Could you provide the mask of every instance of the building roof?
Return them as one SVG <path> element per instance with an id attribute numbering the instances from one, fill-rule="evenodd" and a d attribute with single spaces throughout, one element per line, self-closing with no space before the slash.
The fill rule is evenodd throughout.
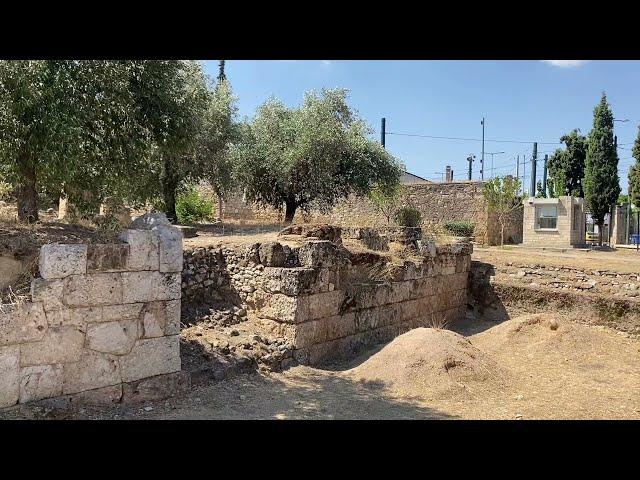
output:
<path id="1" fill-rule="evenodd" d="M 427 183 L 433 183 L 433 182 L 423 178 L 411 173 L 404 171 L 406 172 L 403 172 L 400 179 L 400 183 L 403 184 Z"/>

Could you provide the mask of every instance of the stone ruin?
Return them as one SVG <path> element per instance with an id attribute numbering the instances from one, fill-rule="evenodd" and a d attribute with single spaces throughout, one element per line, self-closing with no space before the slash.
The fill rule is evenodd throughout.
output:
<path id="1" fill-rule="evenodd" d="M 0 315 L 0 407 L 53 397 L 69 403 L 95 403 L 145 400 L 148 395 L 159 390 L 174 391 L 188 381 L 181 372 L 179 336 L 182 258 L 182 237 L 180 231 L 171 226 L 163 214 L 150 214 L 139 219 L 120 235 L 121 244 L 47 244 L 42 247 L 39 262 L 39 277 L 32 281 L 30 302 L 4 308 Z"/>
<path id="2" fill-rule="evenodd" d="M 464 316 L 467 303 L 467 284 L 472 244 L 465 240 L 438 246 L 431 239 L 423 239 L 420 229 L 394 229 L 381 237 L 374 232 L 346 232 L 345 238 L 359 239 L 365 248 L 361 251 L 349 251 L 343 244 L 343 234 L 338 227 L 308 229 L 304 226 L 295 225 L 280 232 L 283 237 L 299 236 L 300 246 L 290 246 L 280 242 L 270 242 L 235 248 L 230 246 L 185 250 L 183 278 L 183 310 L 188 311 L 207 299 L 225 299 L 238 306 L 259 331 L 276 336 L 284 336 L 293 347 L 293 357 L 300 364 L 317 365 L 351 357 L 366 347 L 386 341 L 415 327 L 444 324 Z M 391 241 L 409 249 L 410 256 L 393 262 L 385 252 Z M 371 239 L 377 237 L 381 252 L 370 250 Z"/>

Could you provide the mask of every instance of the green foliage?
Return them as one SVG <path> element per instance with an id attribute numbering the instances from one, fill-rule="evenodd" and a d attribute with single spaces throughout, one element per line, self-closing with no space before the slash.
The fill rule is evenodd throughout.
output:
<path id="1" fill-rule="evenodd" d="M 458 236 L 465 237 L 469 237 L 473 236 L 475 226 L 473 222 L 465 221 L 448 221 L 443 224 L 444 229 L 453 235 Z"/>
<path id="2" fill-rule="evenodd" d="M 546 195 L 543 188 L 542 181 L 538 180 L 537 184 L 536 185 L 536 193 L 535 197 L 538 198 L 544 198 L 547 196 Z"/>
<path id="3" fill-rule="evenodd" d="M 422 220 L 422 216 L 420 211 L 413 207 L 407 206 L 401 208 L 397 210 L 394 217 L 397 224 L 401 226 L 410 227 L 420 227 Z"/>
<path id="4" fill-rule="evenodd" d="M 307 209 L 312 205 L 325 211 L 350 193 L 367 194 L 375 184 L 396 184 L 402 171 L 402 165 L 376 142 L 366 137 L 372 132 L 346 103 L 347 90 L 322 90 L 320 95 L 313 92 L 307 93 L 301 106 L 297 108 L 288 108 L 280 101 L 273 99 L 259 107 L 253 121 L 242 126 L 242 140 L 232 148 L 234 158 L 237 162 L 238 177 L 248 200 L 281 209 L 284 202 L 286 206 L 285 220 L 291 221 L 297 208 Z"/>
<path id="5" fill-rule="evenodd" d="M 176 209 L 177 219 L 180 224 L 189 225 L 207 218 L 211 215 L 213 208 L 213 203 L 201 197 L 195 188 L 190 188 L 187 190 L 179 194 L 176 200 Z"/>
<path id="6" fill-rule="evenodd" d="M 628 177 L 630 197 L 631 203 L 640 208 L 640 128 L 639 126 L 638 134 L 632 150 L 632 155 L 636 162 L 631 167 L 629 171 Z"/>
<path id="7" fill-rule="evenodd" d="M 504 244 L 504 230 L 507 218 L 510 213 L 522 207 L 522 199 L 519 194 L 521 184 L 519 180 L 511 176 L 496 177 L 486 182 L 483 191 L 483 195 L 490 211 L 496 214 L 501 225 L 501 244 Z"/>
<path id="8" fill-rule="evenodd" d="M 620 193 L 618 170 L 618 156 L 614 144 L 613 121 L 613 115 L 606 99 L 604 92 L 600 102 L 594 109 L 593 127 L 589 135 L 585 169 L 584 189 L 586 205 L 596 224 L 602 227 L 605 215 L 609 212 L 611 205 L 615 203 Z"/>
<path id="9" fill-rule="evenodd" d="M 553 155 L 548 159 L 548 181 L 547 183 L 550 197 L 556 197 L 570 195 L 580 197 L 584 197 L 583 185 L 585 162 L 587 147 L 587 142 L 585 137 L 579 134 L 579 130 L 575 129 L 568 134 L 561 137 L 560 141 L 565 143 L 566 149 L 557 149 Z"/>
<path id="10" fill-rule="evenodd" d="M 398 208 L 403 194 L 405 190 L 404 186 L 398 182 L 399 183 L 381 184 L 377 184 L 369 191 L 368 196 L 374 207 L 377 211 L 384 215 L 387 221 L 387 225 L 391 223 L 391 219 Z"/>

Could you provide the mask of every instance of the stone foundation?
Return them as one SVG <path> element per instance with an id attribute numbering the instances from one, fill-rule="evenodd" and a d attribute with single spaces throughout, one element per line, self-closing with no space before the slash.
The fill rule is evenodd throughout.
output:
<path id="1" fill-rule="evenodd" d="M 369 251 L 354 253 L 347 250 L 337 238 L 333 241 L 301 236 L 301 246 L 291 248 L 276 242 L 257 244 L 242 248 L 201 248 L 185 252 L 183 278 L 183 309 L 195 308 L 201 299 L 225 299 L 240 306 L 265 333 L 284 337 L 294 346 L 294 357 L 299 363 L 315 365 L 351 357 L 367 346 L 387 341 L 412 328 L 446 323 L 464 316 L 467 303 L 467 281 L 473 244 L 463 241 L 438 247 L 430 241 L 421 239 L 419 228 L 387 237 L 409 248 L 410 256 L 400 259 L 384 252 Z M 363 243 L 376 236 L 364 235 Z"/>
<path id="2" fill-rule="evenodd" d="M 0 407 L 61 396 L 94 402 L 119 401 L 126 396 L 135 397 L 142 381 L 146 392 L 160 384 L 173 381 L 165 375 L 181 371 L 179 338 L 182 256 L 182 237 L 180 231 L 169 225 L 163 215 L 153 214 L 138 219 L 131 230 L 123 231 L 120 244 L 47 244 L 41 248 L 39 268 L 40 276 L 32 281 L 31 301 L 20 305 L 5 306 L 0 314 Z M 156 376 L 161 380 L 145 380 Z"/>

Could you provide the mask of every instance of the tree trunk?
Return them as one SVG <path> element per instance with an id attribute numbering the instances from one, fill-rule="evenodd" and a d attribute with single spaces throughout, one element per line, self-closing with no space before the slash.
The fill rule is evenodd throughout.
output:
<path id="1" fill-rule="evenodd" d="M 177 219 L 176 208 L 176 196 L 177 182 L 166 179 L 163 183 L 163 195 L 165 206 L 165 212 L 168 219 L 171 223 L 176 223 Z"/>
<path id="2" fill-rule="evenodd" d="M 501 223 L 501 246 L 504 246 L 504 234 L 505 224 L 503 223 Z"/>
<path id="3" fill-rule="evenodd" d="M 288 200 L 284 203 L 286 203 L 285 218 L 285 224 L 288 224 L 292 223 L 294 216 L 298 206 L 296 202 L 292 200 Z"/>
<path id="4" fill-rule="evenodd" d="M 18 216 L 19 220 L 32 223 L 38 220 L 38 199 L 36 183 L 37 178 L 35 166 L 26 157 L 20 162 L 21 176 L 21 184 L 17 191 Z"/>
<path id="5" fill-rule="evenodd" d="M 217 204 L 218 202 L 217 209 L 217 216 L 216 221 L 222 221 L 223 201 L 222 197 L 218 192 L 217 197 Z"/>
<path id="6" fill-rule="evenodd" d="M 604 221 L 601 221 L 603 222 L 596 224 L 598 225 L 599 235 L 599 246 L 602 246 L 603 244 L 603 225 Z"/>

